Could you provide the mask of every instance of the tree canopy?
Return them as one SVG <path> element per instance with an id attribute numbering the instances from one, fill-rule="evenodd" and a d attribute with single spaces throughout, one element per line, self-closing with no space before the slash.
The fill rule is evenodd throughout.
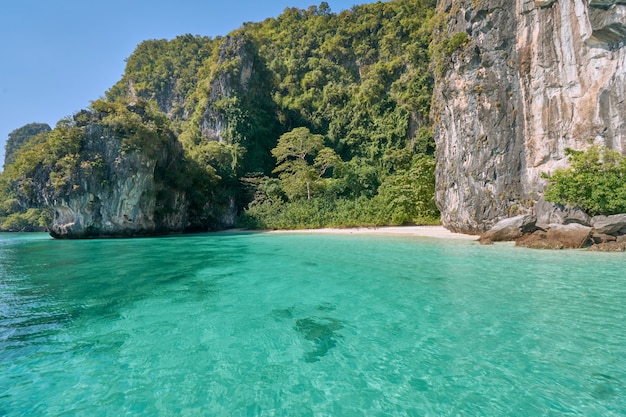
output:
<path id="1" fill-rule="evenodd" d="M 277 165 L 273 172 L 279 174 L 282 188 L 289 199 L 293 201 L 302 196 L 306 196 L 307 200 L 311 200 L 312 193 L 316 191 L 323 177 L 330 168 L 339 164 L 341 160 L 334 150 L 324 146 L 324 136 L 317 134 L 312 134 L 307 127 L 300 127 L 282 135 L 279 139 L 276 147 L 272 150 L 272 154 L 277 160 Z"/>

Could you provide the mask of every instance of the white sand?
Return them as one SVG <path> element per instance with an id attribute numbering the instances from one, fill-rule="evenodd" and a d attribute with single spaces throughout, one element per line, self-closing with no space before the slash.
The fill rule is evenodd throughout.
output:
<path id="1" fill-rule="evenodd" d="M 407 226 L 405 227 L 369 227 L 347 228 L 338 229 L 332 228 L 293 230 L 280 230 L 270 231 L 270 233 L 293 233 L 316 234 L 352 234 L 375 235 L 392 235 L 399 236 L 422 237 L 477 240 L 477 236 L 457 233 L 454 233 L 441 226 Z"/>

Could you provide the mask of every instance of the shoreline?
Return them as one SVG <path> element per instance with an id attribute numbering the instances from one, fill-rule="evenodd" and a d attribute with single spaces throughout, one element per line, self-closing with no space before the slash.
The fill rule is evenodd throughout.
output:
<path id="1" fill-rule="evenodd" d="M 301 234 L 331 234 L 346 235 L 348 234 L 402 236 L 453 239 L 457 239 L 476 240 L 479 236 L 452 232 L 446 229 L 442 226 L 390 226 L 386 227 L 367 227 L 345 228 L 300 229 L 278 230 L 263 231 L 267 233 L 286 234 L 298 233 Z"/>

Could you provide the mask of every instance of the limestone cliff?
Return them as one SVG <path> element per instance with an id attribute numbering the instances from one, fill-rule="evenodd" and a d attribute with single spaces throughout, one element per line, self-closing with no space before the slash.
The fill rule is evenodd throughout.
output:
<path id="1" fill-rule="evenodd" d="M 84 111 L 75 116 L 79 140 L 75 161 L 66 172 L 61 188 L 49 187 L 38 191 L 38 195 L 44 196 L 53 213 L 53 222 L 49 230 L 53 237 L 63 238 L 116 237 L 151 235 L 159 233 L 182 232 L 187 226 L 188 203 L 184 190 L 177 186 L 175 173 L 181 170 L 182 148 L 173 135 L 161 129 L 158 137 L 142 131 L 142 144 L 133 134 L 138 133 L 127 124 L 122 127 L 107 122 L 107 118 Z M 128 106 L 128 114 L 139 116 L 145 123 L 147 118 L 142 107 Z M 59 172 L 47 173 L 52 180 L 59 177 Z"/>
<path id="2" fill-rule="evenodd" d="M 583 149 L 591 142 L 626 152 L 626 2 L 622 0 L 441 0 L 437 7 L 442 22 L 439 43 L 449 47 L 439 55 L 440 71 L 437 75 L 433 104 L 438 163 L 436 197 L 444 226 L 456 231 L 477 233 L 487 230 L 499 219 L 518 214 L 535 213 L 544 187 L 540 174 L 566 165 L 565 148 Z M 465 42 L 452 43 L 448 40 L 464 38 Z"/>
<path id="3" fill-rule="evenodd" d="M 228 36 L 219 47 L 216 67 L 209 82 L 209 89 L 205 92 L 207 96 L 206 107 L 199 109 L 201 113 L 200 129 L 203 140 L 212 140 L 223 142 L 230 139 L 225 137 L 230 125 L 234 125 L 236 120 L 230 120 L 226 107 L 223 103 L 228 103 L 228 99 L 236 97 L 239 90 L 243 95 L 247 92 L 254 67 L 253 54 L 250 43 L 244 37 Z"/>

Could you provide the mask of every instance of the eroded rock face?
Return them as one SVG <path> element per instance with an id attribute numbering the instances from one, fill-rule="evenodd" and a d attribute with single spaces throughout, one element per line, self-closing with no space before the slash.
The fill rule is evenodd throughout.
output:
<path id="1" fill-rule="evenodd" d="M 446 23 L 446 37 L 461 32 L 469 34 L 469 41 L 451 53 L 443 73 L 437 76 L 433 104 L 438 163 L 436 172 L 437 184 L 436 197 L 445 227 L 458 232 L 479 233 L 489 229 L 500 219 L 521 214 L 535 214 L 534 205 L 541 197 L 545 184 L 540 174 L 567 166 L 565 148 L 584 149 L 591 143 L 600 144 L 622 152 L 626 151 L 626 35 L 625 25 L 626 5 L 622 0 L 562 0 L 546 1 L 524 0 L 440 0 L 438 7 Z"/>
<path id="2" fill-rule="evenodd" d="M 226 71 L 218 71 L 211 82 L 208 94 L 208 101 L 211 105 L 207 106 L 202 115 L 200 125 L 202 137 L 206 140 L 225 142 L 224 133 L 229 127 L 229 121 L 227 116 L 221 111 L 212 106 L 221 100 L 228 99 L 234 96 L 236 90 L 247 91 L 253 71 L 253 54 L 250 50 L 252 46 L 250 42 L 243 38 L 234 36 L 228 36 L 220 47 L 218 61 L 218 65 L 223 65 L 227 62 L 234 61 L 239 69 L 239 76 L 235 78 L 232 74 Z"/>
<path id="3" fill-rule="evenodd" d="M 168 170 L 177 171 L 183 148 L 173 139 L 156 155 L 148 155 L 140 151 L 120 152 L 122 139 L 107 128 L 94 124 L 85 128 L 86 134 L 82 154 L 86 156 L 97 154 L 99 163 L 92 168 L 85 166 L 79 171 L 76 183 L 71 191 L 51 204 L 53 212 L 53 223 L 50 228 L 50 234 L 56 238 L 132 237 L 183 231 L 187 224 L 187 203 L 183 191 L 168 186 L 163 177 Z"/>

